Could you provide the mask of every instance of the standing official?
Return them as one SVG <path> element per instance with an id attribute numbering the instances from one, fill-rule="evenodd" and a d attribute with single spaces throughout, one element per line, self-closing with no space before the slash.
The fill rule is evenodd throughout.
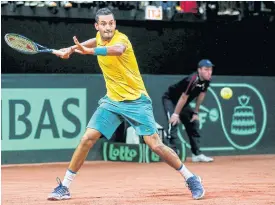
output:
<path id="1" fill-rule="evenodd" d="M 178 125 L 181 121 L 184 125 L 190 141 L 193 162 L 212 162 L 213 158 L 208 157 L 201 153 L 199 145 L 200 134 L 198 133 L 199 117 L 199 110 L 200 106 L 204 99 L 211 80 L 213 65 L 211 61 L 206 59 L 202 59 L 198 64 L 197 72 L 194 73 L 183 79 L 179 82 L 175 84 L 170 86 L 164 94 L 162 98 L 163 105 L 168 118 L 169 123 L 168 132 L 168 144 L 171 148 L 175 150 L 177 144 L 181 143 L 177 134 Z M 194 100 L 196 97 L 196 106 L 194 110 L 189 106 L 190 102 Z"/>

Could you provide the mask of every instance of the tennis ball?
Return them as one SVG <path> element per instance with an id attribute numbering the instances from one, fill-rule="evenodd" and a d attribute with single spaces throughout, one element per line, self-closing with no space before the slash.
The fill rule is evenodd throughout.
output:
<path id="1" fill-rule="evenodd" d="M 231 98 L 233 94 L 233 93 L 232 89 L 228 87 L 225 87 L 221 89 L 220 94 L 222 98 L 227 100 Z"/>

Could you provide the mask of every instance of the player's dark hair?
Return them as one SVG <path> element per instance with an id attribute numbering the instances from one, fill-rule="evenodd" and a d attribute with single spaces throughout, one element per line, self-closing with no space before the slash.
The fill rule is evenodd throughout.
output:
<path id="1" fill-rule="evenodd" d="M 111 12 L 112 11 L 107 8 L 101 8 L 103 9 L 99 9 L 96 13 L 95 20 L 98 24 L 99 16 L 104 15 L 108 15 L 112 14 L 114 18 L 114 14 Z"/>

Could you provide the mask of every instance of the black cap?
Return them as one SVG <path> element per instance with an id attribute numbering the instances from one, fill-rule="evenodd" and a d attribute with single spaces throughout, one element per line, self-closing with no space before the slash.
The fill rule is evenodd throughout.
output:
<path id="1" fill-rule="evenodd" d="M 215 65 L 213 64 L 212 63 L 210 60 L 206 59 L 201 59 L 203 60 L 199 61 L 198 66 L 199 68 L 204 67 L 212 67 Z"/>

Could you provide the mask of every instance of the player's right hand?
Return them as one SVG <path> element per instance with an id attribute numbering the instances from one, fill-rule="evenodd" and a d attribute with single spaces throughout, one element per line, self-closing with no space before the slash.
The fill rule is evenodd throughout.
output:
<path id="1" fill-rule="evenodd" d="M 71 48 L 61 48 L 63 49 L 55 50 L 54 50 L 53 54 L 54 54 L 59 57 L 63 59 L 68 59 L 73 52 L 73 49 Z"/>
<path id="2" fill-rule="evenodd" d="M 70 46 L 69 48 L 63 48 L 59 50 L 63 53 L 62 54 L 60 57 L 63 59 L 68 59 L 73 52 L 73 50 Z"/>

